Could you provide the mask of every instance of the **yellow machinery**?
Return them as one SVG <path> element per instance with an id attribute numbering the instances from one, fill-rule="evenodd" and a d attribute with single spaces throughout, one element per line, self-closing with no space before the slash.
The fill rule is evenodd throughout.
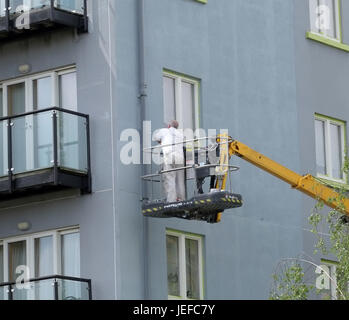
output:
<path id="1" fill-rule="evenodd" d="M 208 160 L 202 164 L 195 163 L 191 166 L 186 166 L 176 170 L 188 170 L 192 169 L 195 173 L 196 186 L 194 195 L 192 198 L 182 201 L 168 204 L 165 200 L 143 201 L 142 210 L 144 216 L 159 218 L 169 218 L 173 217 L 191 220 L 205 221 L 211 223 L 217 223 L 221 221 L 221 216 L 224 210 L 234 208 L 241 207 L 243 203 L 241 195 L 234 193 L 227 188 L 227 182 L 230 176 L 230 171 L 235 171 L 236 167 L 229 165 L 229 161 L 233 155 L 237 156 L 271 174 L 289 184 L 294 188 L 302 192 L 315 199 L 323 201 L 328 206 L 338 210 L 349 216 L 349 199 L 341 195 L 333 189 L 325 185 L 309 174 L 302 176 L 283 166 L 260 153 L 250 148 L 246 145 L 233 139 L 227 135 L 220 135 L 214 137 L 217 152 L 217 158 L 215 162 Z M 205 178 L 211 176 L 210 191 L 205 193 L 202 188 Z M 164 170 L 157 173 L 142 177 L 145 180 L 157 175 L 167 174 Z M 208 168 L 214 168 L 214 173 L 208 173 Z"/>
<path id="2" fill-rule="evenodd" d="M 282 180 L 291 185 L 291 187 L 300 191 L 315 199 L 320 200 L 330 207 L 338 210 L 349 216 L 349 199 L 342 196 L 336 191 L 317 180 L 311 175 L 309 174 L 302 176 L 272 160 L 260 153 L 248 147 L 248 146 L 225 135 L 217 136 L 217 141 L 228 139 L 229 143 L 229 148 L 228 152 L 230 157 L 234 155 L 256 166 Z M 221 163 L 226 163 L 226 154 L 221 154 Z M 224 188 L 227 175 L 225 175 L 224 179 L 218 187 L 222 187 Z M 221 212 L 217 216 L 217 222 L 219 222 L 221 218 Z"/>

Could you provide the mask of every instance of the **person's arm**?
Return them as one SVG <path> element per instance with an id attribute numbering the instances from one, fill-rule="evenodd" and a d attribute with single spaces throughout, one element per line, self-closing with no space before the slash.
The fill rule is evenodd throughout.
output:
<path id="1" fill-rule="evenodd" d="M 157 143 L 161 143 L 162 135 L 162 129 L 157 129 L 159 130 L 156 130 L 153 136 L 153 140 L 159 142 Z"/>

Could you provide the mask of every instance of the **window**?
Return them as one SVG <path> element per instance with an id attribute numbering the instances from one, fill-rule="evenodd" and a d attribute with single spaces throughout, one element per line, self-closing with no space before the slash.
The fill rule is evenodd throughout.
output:
<path id="1" fill-rule="evenodd" d="M 181 129 L 190 129 L 194 130 L 199 128 L 199 81 L 195 79 L 177 74 L 165 70 L 163 77 L 163 88 L 164 110 L 164 122 L 167 123 L 171 120 L 176 119 L 179 123 Z"/>
<path id="2" fill-rule="evenodd" d="M 12 80 L 0 82 L 0 112 L 2 116 L 10 116 L 42 109 L 49 108 L 55 106 L 76 111 L 77 111 L 77 95 L 76 72 L 75 68 L 68 68 L 51 72 L 42 73 Z"/>
<path id="3" fill-rule="evenodd" d="M 1 242 L 0 244 L 0 283 L 3 283 L 4 281 L 4 269 L 3 252 L 3 246 Z"/>
<path id="4" fill-rule="evenodd" d="M 55 106 L 70 110 L 77 111 L 77 85 L 76 72 L 75 68 L 67 68 L 51 72 L 47 72 L 7 81 L 0 82 L 0 112 L 1 116 L 11 116 L 48 108 Z M 52 166 L 53 156 L 53 150 L 52 135 L 49 134 L 52 130 L 51 112 L 45 112 L 34 115 L 30 115 L 13 119 L 13 131 L 12 135 L 14 143 L 12 147 L 13 149 L 13 174 L 45 168 Z M 65 164 L 76 165 L 79 160 L 78 151 L 78 132 L 79 125 L 78 118 L 69 114 L 63 114 L 59 119 L 59 129 L 69 128 L 69 134 L 59 136 L 63 138 L 59 142 L 66 152 L 60 152 L 61 162 Z M 0 122 L 0 176 L 8 175 L 7 160 L 7 128 L 4 122 Z"/>
<path id="5" fill-rule="evenodd" d="M 340 0 L 310 0 L 309 3 L 310 20 L 311 28 L 311 32 L 318 34 L 322 36 L 341 41 L 340 8 Z"/>
<path id="6" fill-rule="evenodd" d="M 322 116 L 316 114 L 315 119 L 315 128 L 316 150 L 316 165 L 317 175 L 321 178 L 328 178 L 332 180 L 344 183 L 347 181 L 342 169 L 344 161 L 345 122 Z"/>
<path id="7" fill-rule="evenodd" d="M 168 298 L 172 299 L 203 299 L 203 284 L 202 239 L 203 237 L 174 231 L 167 231 L 166 237 L 167 259 Z"/>
<path id="8" fill-rule="evenodd" d="M 315 271 L 317 275 L 315 285 L 316 289 L 319 290 L 319 294 L 321 299 L 326 300 L 337 300 L 337 283 L 336 266 L 336 262 L 323 261 L 322 265 L 318 266 Z"/>
<path id="9" fill-rule="evenodd" d="M 18 237 L 5 239 L 0 242 L 0 282 L 15 281 L 19 274 L 15 272 L 18 266 L 28 266 L 29 278 L 35 278 L 59 274 L 67 276 L 80 277 L 80 238 L 79 229 L 74 228 L 72 229 L 59 230 Z"/>

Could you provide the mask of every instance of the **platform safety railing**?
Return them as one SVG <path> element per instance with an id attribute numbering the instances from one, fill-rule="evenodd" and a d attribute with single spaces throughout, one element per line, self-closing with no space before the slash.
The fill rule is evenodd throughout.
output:
<path id="1" fill-rule="evenodd" d="M 142 152 L 150 154 L 150 163 L 146 165 L 149 173 L 140 177 L 152 187 L 146 189 L 146 194 L 143 194 L 143 201 L 151 202 L 164 200 L 163 187 L 163 175 L 167 173 L 185 170 L 185 180 L 187 199 L 198 193 L 198 176 L 199 170 L 209 169 L 210 173 L 209 176 L 222 176 L 227 174 L 227 180 L 226 191 L 232 192 L 231 172 L 239 170 L 239 166 L 230 165 L 228 158 L 226 163 L 219 163 L 220 159 L 220 152 L 224 147 L 228 155 L 229 143 L 232 141 L 230 137 L 220 137 L 220 142 L 217 142 L 217 136 L 208 136 L 182 140 L 184 141 L 165 145 L 157 145 L 144 148 Z M 167 147 L 174 147 L 177 145 L 183 146 L 184 158 L 184 162 L 183 166 L 166 170 L 162 168 L 163 159 L 162 150 Z M 153 162 L 155 152 L 156 154 L 157 164 Z M 189 186 L 191 179 L 196 185 Z M 190 194 L 189 189 L 194 191 L 194 195 Z M 211 192 L 216 190 L 208 190 L 206 192 Z M 219 167 L 221 171 L 217 170 Z M 158 185 L 156 187 L 154 183 Z"/>

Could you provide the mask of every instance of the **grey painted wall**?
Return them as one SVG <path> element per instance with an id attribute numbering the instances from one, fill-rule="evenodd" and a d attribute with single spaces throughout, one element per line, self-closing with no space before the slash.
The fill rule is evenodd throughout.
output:
<path id="1" fill-rule="evenodd" d="M 64 30 L 0 44 L 0 81 L 18 76 L 18 64 L 31 63 L 33 73 L 76 63 L 78 74 L 78 110 L 91 116 L 93 195 L 80 196 L 74 193 L 33 198 L 30 203 L 18 202 L 0 210 L 0 239 L 21 234 L 16 228 L 18 222 L 30 220 L 32 224 L 30 233 L 74 225 L 81 227 L 81 276 L 93 279 L 93 296 L 98 299 L 167 299 L 166 250 L 166 228 L 204 235 L 205 299 L 268 299 L 274 267 L 281 258 L 295 256 L 302 252 L 312 253 L 312 240 L 307 230 L 306 218 L 314 202 L 268 174 L 235 158 L 233 163 L 242 168 L 234 177 L 234 188 L 245 200 L 243 208 L 224 212 L 222 222 L 216 225 L 172 219 L 166 220 L 144 219 L 140 213 L 140 183 L 141 167 L 137 165 L 126 166 L 121 163 L 119 153 L 124 144 L 119 141 L 120 132 L 127 128 L 140 128 L 139 77 L 137 22 L 137 0 L 89 1 L 90 33 L 79 36 L 70 31 Z M 318 112 L 347 120 L 345 82 L 347 53 L 305 39 L 305 32 L 309 27 L 306 1 L 284 0 L 219 0 L 201 4 L 192 0 L 145 0 L 146 81 L 148 85 L 146 104 L 146 120 L 152 120 L 153 129 L 162 126 L 162 69 L 166 68 L 201 79 L 200 120 L 203 128 L 227 128 L 233 137 L 300 173 L 315 172 L 314 113 Z M 343 15 L 343 40 L 349 39 L 346 32 L 348 21 Z M 324 75 L 332 81 L 322 81 Z"/>
<path id="2" fill-rule="evenodd" d="M 35 197 L 26 204 L 20 201 L 21 207 L 16 206 L 20 203 L 12 202 L 9 208 L 3 208 L 0 212 L 0 239 L 21 234 L 16 228 L 18 222 L 30 221 L 32 225 L 30 233 L 48 230 L 75 225 L 80 225 L 81 245 L 81 277 L 92 278 L 93 288 L 93 296 L 97 299 L 114 299 L 117 293 L 115 286 L 117 282 L 116 269 L 116 257 L 120 243 L 115 241 L 116 237 L 115 218 L 115 176 L 113 175 L 114 159 L 116 153 L 113 149 L 111 141 L 116 138 L 116 134 L 112 131 L 112 123 L 116 119 L 111 117 L 115 104 L 111 90 L 115 82 L 115 52 L 110 44 L 115 28 L 112 13 L 108 15 L 107 1 L 89 1 L 90 33 L 79 35 L 69 30 L 64 30 L 45 33 L 23 39 L 0 43 L 0 81 L 20 76 L 17 70 L 20 64 L 29 63 L 33 73 L 49 70 L 68 65 L 76 65 L 77 71 L 78 93 L 78 111 L 89 114 L 91 118 L 91 139 L 93 195 L 76 196 L 76 192 L 66 195 L 44 195 L 45 201 L 40 201 L 42 197 Z"/>
<path id="3" fill-rule="evenodd" d="M 147 119 L 152 119 L 154 127 L 162 125 L 162 84 L 161 75 L 164 68 L 190 75 L 201 79 L 201 119 L 203 128 L 228 128 L 231 135 L 294 170 L 300 171 L 299 138 L 294 45 L 294 1 L 208 1 L 207 6 L 191 1 L 161 1 L 148 1 L 146 7 L 147 81 L 149 85 Z M 175 220 L 148 220 L 149 276 L 149 297 L 162 299 L 167 297 L 165 232 L 167 228 L 200 234 L 205 237 L 205 297 L 209 299 L 263 299 L 268 298 L 273 270 L 280 258 L 298 255 L 302 250 L 302 196 L 275 178 L 250 165 L 234 159 L 233 163 L 242 167 L 234 179 L 235 191 L 242 194 L 245 200 L 243 208 L 224 212 L 222 223 L 215 225 Z"/>

